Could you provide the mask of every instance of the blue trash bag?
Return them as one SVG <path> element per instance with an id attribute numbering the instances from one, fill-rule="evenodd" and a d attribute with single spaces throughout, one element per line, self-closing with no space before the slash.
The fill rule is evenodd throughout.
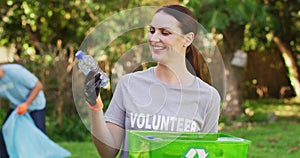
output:
<path id="1" fill-rule="evenodd" d="M 27 112 L 23 115 L 18 115 L 15 109 L 9 117 L 3 126 L 3 131 L 2 129 L 4 139 L 8 153 L 11 158 L 60 158 L 67 157 L 71 155 L 71 153 L 54 142 L 45 135 L 41 130 L 36 127 L 31 117 Z"/>

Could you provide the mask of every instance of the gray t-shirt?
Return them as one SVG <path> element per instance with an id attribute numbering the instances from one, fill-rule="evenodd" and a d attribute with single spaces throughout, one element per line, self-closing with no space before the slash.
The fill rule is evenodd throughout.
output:
<path id="1" fill-rule="evenodd" d="M 220 97 L 216 89 L 196 77 L 193 84 L 189 86 L 176 86 L 167 84 L 162 82 L 155 76 L 153 67 L 146 70 L 128 74 L 121 77 L 114 92 L 111 102 L 105 114 L 106 121 L 111 122 L 127 130 L 150 130 L 165 131 L 188 132 L 218 132 L 218 120 L 220 112 Z M 126 135 L 124 146 L 126 151 L 127 145 L 127 137 Z"/>

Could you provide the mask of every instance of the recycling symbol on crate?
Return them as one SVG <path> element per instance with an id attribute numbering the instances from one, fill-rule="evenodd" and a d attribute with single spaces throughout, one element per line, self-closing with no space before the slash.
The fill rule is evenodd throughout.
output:
<path id="1" fill-rule="evenodd" d="M 191 147 L 193 148 L 189 148 L 183 157 L 186 158 L 209 158 L 209 156 L 205 149 L 203 148 L 195 148 Z"/>

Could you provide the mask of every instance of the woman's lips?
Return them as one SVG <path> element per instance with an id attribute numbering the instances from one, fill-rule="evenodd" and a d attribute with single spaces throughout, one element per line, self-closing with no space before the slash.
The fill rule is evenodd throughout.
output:
<path id="1" fill-rule="evenodd" d="M 152 50 L 162 50 L 166 48 L 166 46 L 160 46 L 156 45 L 152 45 L 150 46 L 154 49 Z"/>

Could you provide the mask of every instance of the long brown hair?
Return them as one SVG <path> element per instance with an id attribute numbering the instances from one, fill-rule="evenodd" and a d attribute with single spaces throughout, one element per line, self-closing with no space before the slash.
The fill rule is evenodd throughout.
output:
<path id="1" fill-rule="evenodd" d="M 156 13 L 161 12 L 161 11 L 170 15 L 174 17 L 180 24 L 180 28 L 181 28 L 183 33 L 186 34 L 192 32 L 193 32 L 195 36 L 195 38 L 198 32 L 198 24 L 197 19 L 191 10 L 183 6 L 174 4 L 176 5 L 168 5 L 161 8 L 156 11 Z M 191 73 L 197 76 L 207 83 L 211 85 L 211 80 L 208 68 L 206 64 L 202 55 L 201 54 L 193 44 L 192 44 L 187 47 L 186 54 L 186 58 L 189 62 L 186 62 L 186 66 L 190 73 Z"/>

